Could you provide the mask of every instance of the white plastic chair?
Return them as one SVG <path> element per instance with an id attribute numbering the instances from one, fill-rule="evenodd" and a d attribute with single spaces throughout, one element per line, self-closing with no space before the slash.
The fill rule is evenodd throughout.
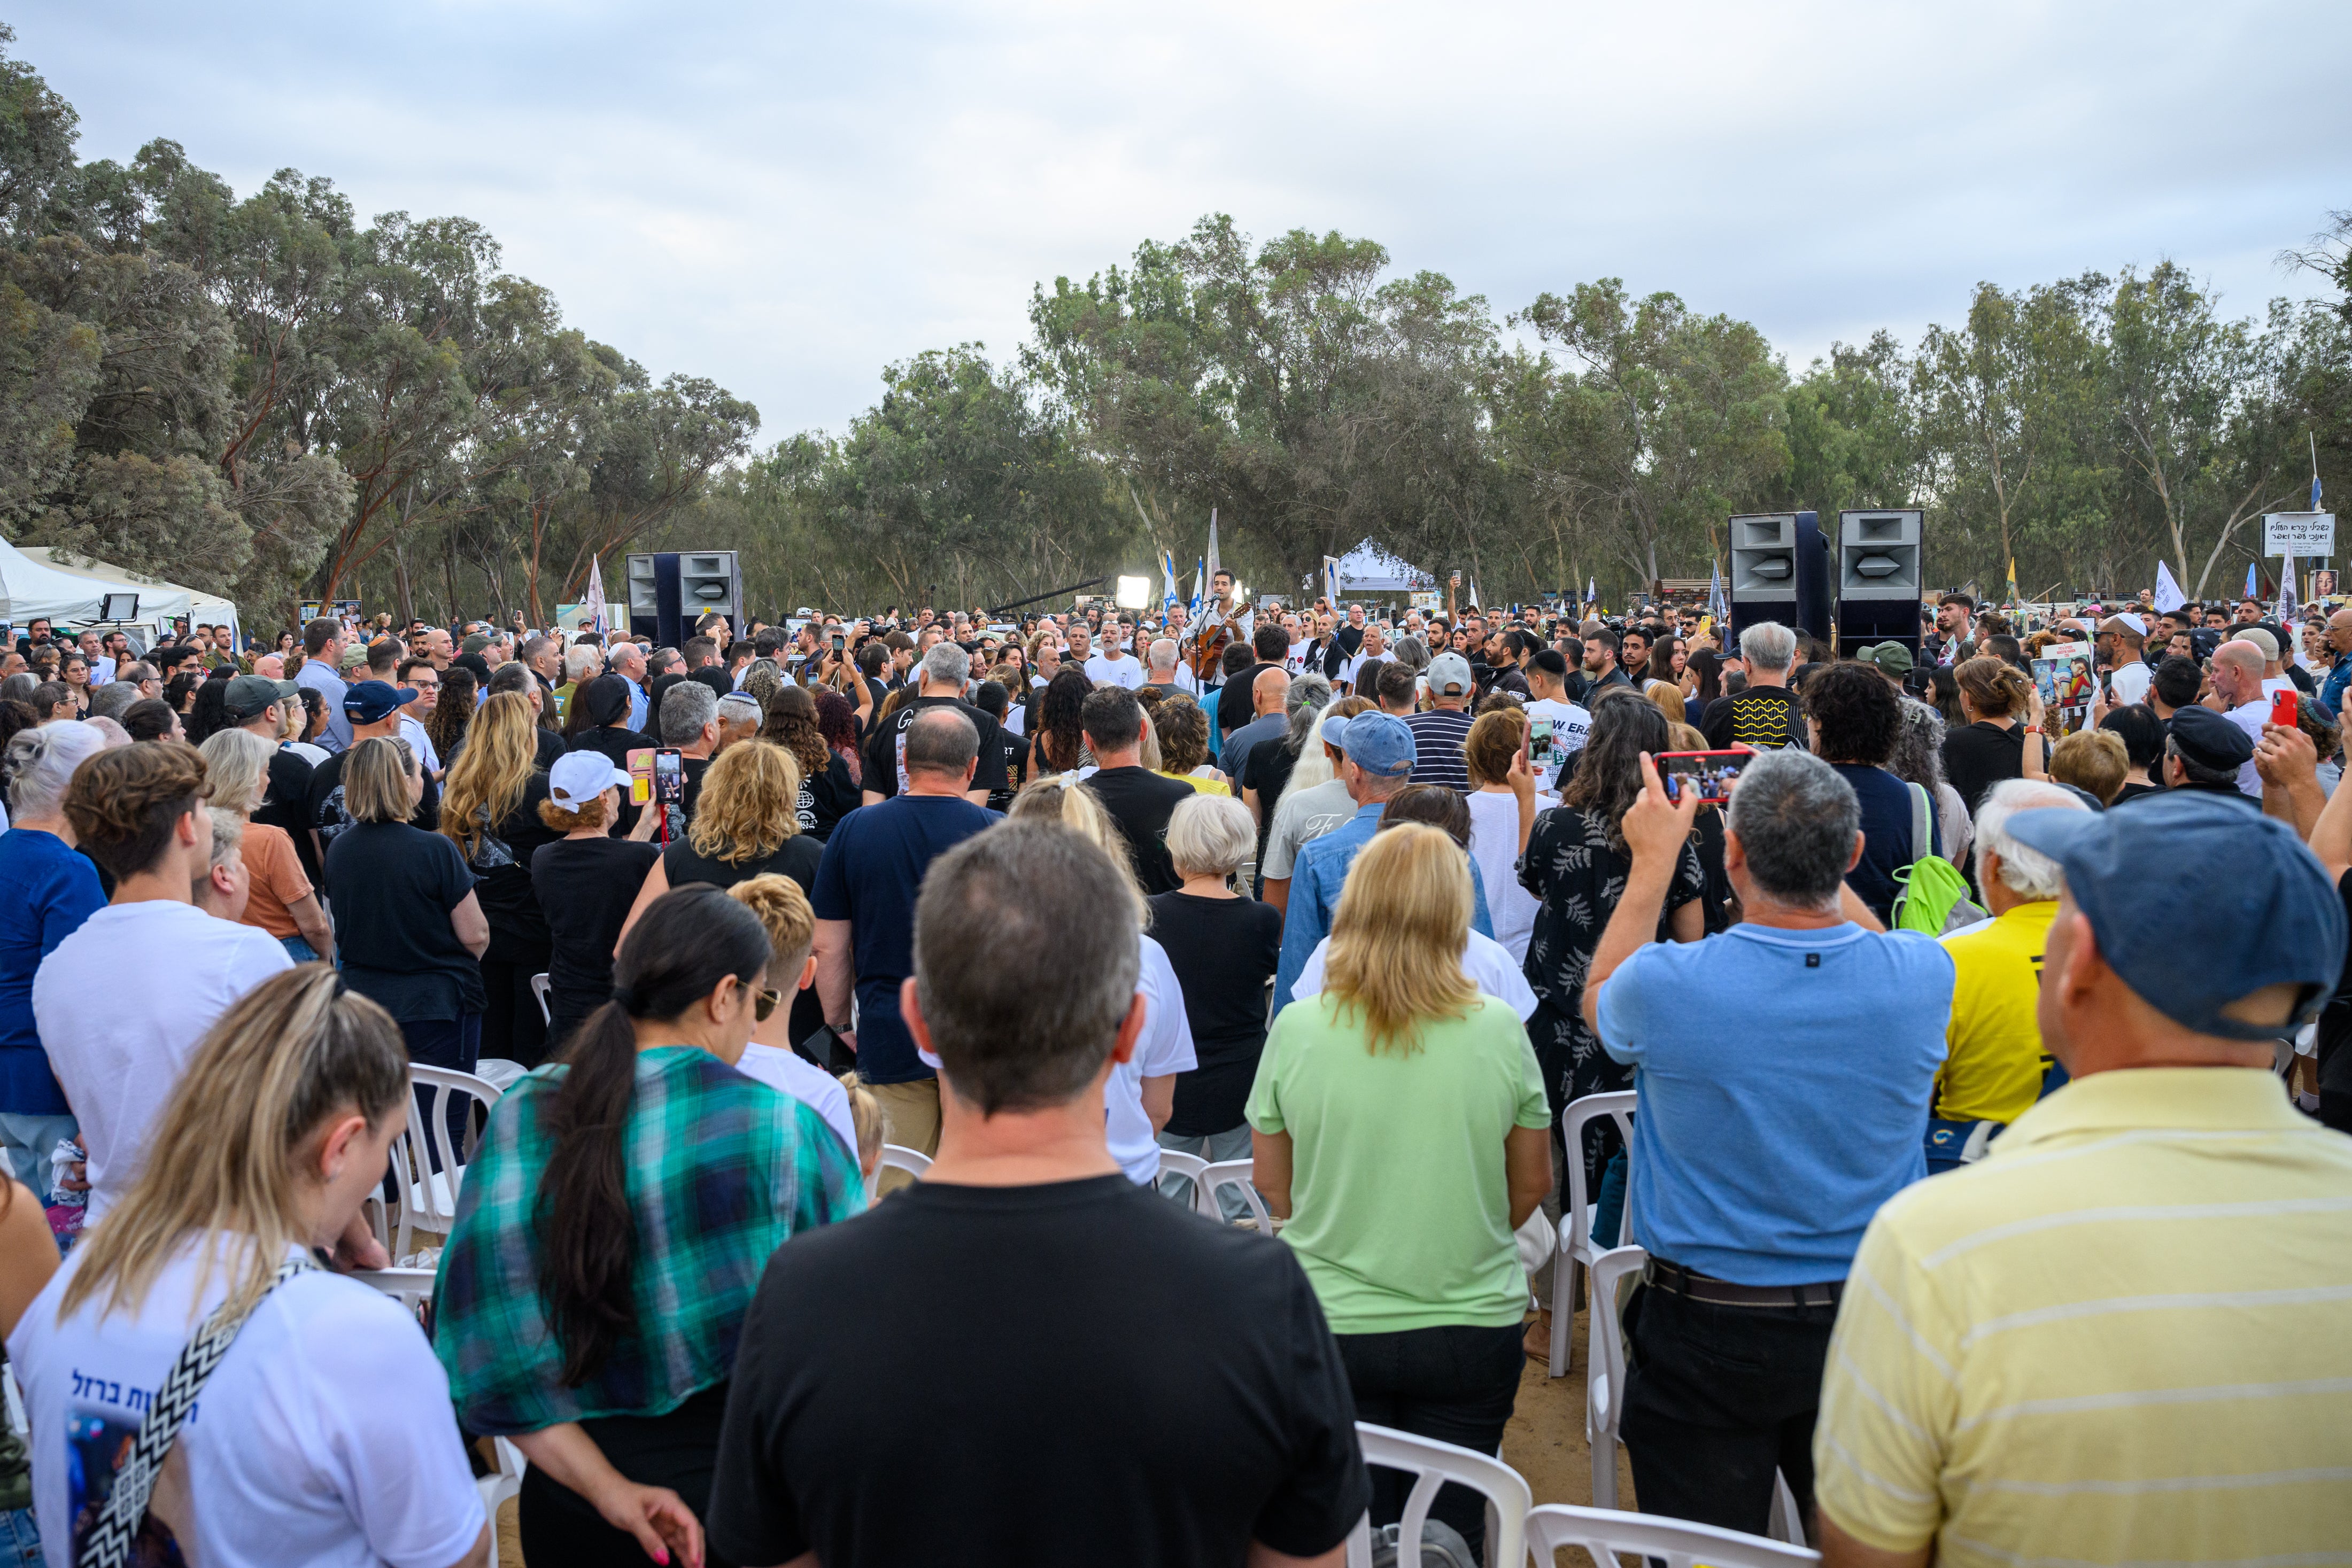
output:
<path id="1" fill-rule="evenodd" d="M 447 1103 L 455 1097 L 467 1096 L 488 1111 L 500 1097 L 500 1091 L 478 1076 L 412 1062 L 411 1076 L 416 1097 L 409 1122 L 392 1151 L 394 1182 L 400 1199 L 393 1256 L 409 1256 L 415 1234 L 419 1228 L 446 1236 L 454 1228 L 457 1202 L 473 1143 L 470 1106 L 463 1112 L 464 1137 L 452 1140 Z"/>
<path id="2" fill-rule="evenodd" d="M 1160 1151 L 1159 1175 L 1155 1186 L 1172 1177 L 1191 1184 L 1193 1196 L 1191 1203 L 1197 1210 L 1201 1179 L 1208 1163 L 1196 1155 L 1164 1148 Z M 1160 1189 L 1165 1196 L 1174 1197 L 1163 1185 Z"/>
<path id="3" fill-rule="evenodd" d="M 0 1403 L 5 1403 L 6 1422 L 9 1429 L 20 1436 L 29 1435 L 28 1416 L 12 1364 L 0 1363 Z"/>
<path id="4" fill-rule="evenodd" d="M 1260 1234 L 1272 1237 L 1276 1231 L 1271 1215 L 1253 1184 L 1254 1164 L 1248 1157 L 1207 1165 L 1199 1175 L 1195 1204 L 1204 1215 L 1223 1221 L 1225 1218 L 1220 1196 L 1226 1188 L 1234 1191 L 1243 1202 Z"/>
<path id="5" fill-rule="evenodd" d="M 867 1182 L 867 1200 L 869 1204 L 877 1198 L 882 1172 L 892 1168 L 905 1172 L 918 1181 L 928 1172 L 932 1162 L 930 1158 L 913 1149 L 886 1143 L 879 1156 L 873 1177 Z"/>
<path id="6" fill-rule="evenodd" d="M 549 1001 L 550 987 L 550 977 L 546 972 L 530 976 L 530 986 L 542 1013 L 543 1023 L 551 1023 L 551 1013 Z"/>
<path id="7" fill-rule="evenodd" d="M 1616 1500 L 1617 1461 L 1626 1388 L 1625 1343 L 1622 1321 L 1621 1288 L 1627 1278 L 1638 1275 L 1650 1259 L 1644 1248 L 1631 1245 L 1601 1251 L 1591 1261 L 1586 1427 L 1592 1468 L 1592 1496 L 1597 1510 L 1613 1512 Z M 1796 1499 L 1784 1476 L 1777 1473 L 1769 1528 L 1772 1541 L 1804 1547 L 1804 1535 Z M 1723 1531 L 1738 1540 L 1755 1539 L 1736 1532 Z"/>
<path id="8" fill-rule="evenodd" d="M 518 1495 L 527 1463 L 520 1451 L 505 1437 L 492 1440 L 499 1468 L 491 1474 L 476 1479 L 488 1520 L 490 1538 L 488 1568 L 499 1568 L 498 1511 L 504 1501 Z"/>
<path id="9" fill-rule="evenodd" d="M 1597 1509 L 1614 1511 L 1617 1492 L 1617 1458 L 1625 1393 L 1624 1338 L 1621 1318 L 1621 1287 L 1627 1277 L 1637 1276 L 1648 1260 L 1648 1253 L 1637 1245 L 1602 1250 L 1590 1258 L 1588 1371 L 1585 1418 L 1592 1476 L 1591 1495 Z M 1555 1322 L 1559 1322 L 1559 1305 L 1555 1298 Z"/>
<path id="10" fill-rule="evenodd" d="M 1360 1421 L 1356 1428 L 1366 1466 L 1410 1471 L 1416 1477 L 1400 1519 L 1401 1561 L 1418 1565 L 1423 1529 L 1440 1488 L 1451 1481 L 1484 1493 L 1488 1501 L 1484 1562 L 1487 1568 L 1519 1568 L 1526 1557 L 1524 1521 L 1533 1500 L 1526 1479 L 1501 1460 L 1460 1447 Z M 1370 1515 L 1366 1513 L 1346 1541 L 1346 1568 L 1371 1568 Z"/>
<path id="11" fill-rule="evenodd" d="M 1570 1371 L 1570 1344 L 1577 1273 L 1580 1268 L 1590 1268 L 1600 1250 L 1591 1241 L 1596 1195 L 1588 1194 L 1583 1158 L 1584 1133 L 1590 1124 L 1604 1114 L 1614 1121 L 1628 1149 L 1631 1145 L 1637 1097 L 1633 1090 L 1579 1097 L 1564 1109 L 1561 1126 L 1566 1153 L 1567 1188 L 1554 1269 L 1549 1375 L 1560 1378 Z"/>
<path id="12" fill-rule="evenodd" d="M 1529 1548 L 1540 1568 L 1555 1568 L 1556 1553 L 1565 1547 L 1581 1548 L 1600 1568 L 1612 1568 L 1618 1553 L 1637 1553 L 1664 1563 L 1667 1568 L 1793 1568 L 1820 1562 L 1820 1553 L 1804 1547 L 1713 1526 L 1599 1508 L 1549 1503 L 1530 1510 L 1525 1521 Z"/>
<path id="13" fill-rule="evenodd" d="M 354 1271 L 350 1277 L 401 1301 L 413 1312 L 432 1299 L 437 1270 L 431 1269 L 394 1267 L 382 1270 Z"/>
<path id="14" fill-rule="evenodd" d="M 482 1058 L 478 1061 L 475 1074 L 496 1088 L 502 1094 L 510 1090 L 513 1084 L 528 1074 L 530 1070 L 518 1061 L 509 1059 Z"/>

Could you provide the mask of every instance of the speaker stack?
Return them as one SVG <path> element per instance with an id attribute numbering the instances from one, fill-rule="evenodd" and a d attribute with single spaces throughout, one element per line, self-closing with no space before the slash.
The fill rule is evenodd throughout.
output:
<path id="1" fill-rule="evenodd" d="M 1892 641 L 1905 644 L 1916 658 L 1920 643 L 1924 528 L 1922 512 L 1915 509 L 1843 510 L 1839 517 L 1837 652 L 1848 657 L 1864 646 Z"/>
<path id="2" fill-rule="evenodd" d="M 1731 571 L 1729 588 L 1733 639 L 1751 624 L 1774 621 L 1828 642 L 1832 627 L 1829 554 L 1813 511 L 1781 514 L 1739 515 L 1729 518 Z"/>
<path id="3" fill-rule="evenodd" d="M 737 553 L 730 550 L 630 554 L 625 559 L 630 632 L 652 637 L 657 647 L 678 647 L 693 634 L 693 627 L 702 616 L 715 611 L 726 616 L 736 633 L 742 630 L 740 579 Z"/>

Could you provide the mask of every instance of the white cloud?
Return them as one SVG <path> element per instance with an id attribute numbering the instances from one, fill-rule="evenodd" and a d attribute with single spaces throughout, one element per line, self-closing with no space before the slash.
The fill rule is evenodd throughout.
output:
<path id="1" fill-rule="evenodd" d="M 688 8 L 525 3 L 391 8 L 43 5 L 19 18 L 20 48 L 84 113 L 84 155 L 121 157 L 165 134 L 245 191 L 284 164 L 335 177 L 364 212 L 465 213 L 499 236 L 509 266 L 553 287 L 572 321 L 661 371 L 707 373 L 761 405 L 769 439 L 814 423 L 837 427 L 870 401 L 885 361 L 964 339 L 1008 354 L 1023 336 L 1032 286 L 1090 273 L 1219 210 L 1262 237 L 1295 225 L 1377 237 L 1402 267 L 1439 269 L 1501 310 L 1602 274 L 1755 320 L 1799 366 L 1830 342 L 1955 318 L 1978 278 L 2019 284 L 2171 256 L 2211 276 L 2241 311 L 2297 287 L 2272 259 L 2345 204 L 2352 110 L 2326 73 L 2352 42 L 2352 11 L 2318 0 L 2126 5 L 1287 5 L 1206 0 L 1174 13 L 1036 1 L 1024 5 Z"/>

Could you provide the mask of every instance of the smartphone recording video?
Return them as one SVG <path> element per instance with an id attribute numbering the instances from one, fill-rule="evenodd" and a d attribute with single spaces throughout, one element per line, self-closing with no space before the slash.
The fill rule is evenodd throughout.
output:
<path id="1" fill-rule="evenodd" d="M 1733 784 L 1745 764 L 1758 754 L 1745 747 L 1727 750 L 1658 754 L 1654 758 L 1669 799 L 1679 804 L 1685 789 L 1696 789 L 1696 799 L 1702 804 L 1726 804 Z"/>
<path id="2" fill-rule="evenodd" d="M 2293 728 L 2298 725 L 2300 695 L 2294 687 L 2289 686 L 2273 694 L 2270 724 L 2283 727 Z"/>

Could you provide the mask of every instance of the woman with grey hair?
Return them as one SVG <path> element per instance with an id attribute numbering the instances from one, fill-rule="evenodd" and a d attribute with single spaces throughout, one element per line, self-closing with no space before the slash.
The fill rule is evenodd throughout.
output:
<path id="1" fill-rule="evenodd" d="M 1227 796 L 1199 794 L 1178 803 L 1170 820 L 1165 841 L 1181 886 L 1149 899 L 1151 934 L 1165 950 L 1182 991 L 1198 1066 L 1176 1078 L 1172 1113 L 1158 1138 L 1161 1146 L 1215 1161 L 1246 1157 L 1251 1152 L 1250 1131 L 1242 1111 L 1255 1076 L 1267 1030 L 1263 994 L 1279 959 L 1282 916 L 1270 906 L 1235 893 L 1229 883 L 1255 850 L 1257 831 L 1247 809 Z"/>
<path id="2" fill-rule="evenodd" d="M 1901 701 L 1901 719 L 1895 749 L 1885 766 L 1897 779 L 1925 788 L 1937 804 L 1939 839 L 1947 852 L 1945 857 L 1957 865 L 1965 865 L 1973 831 L 1966 802 L 1944 777 L 1940 757 L 1946 722 L 1935 706 L 1907 696 Z"/>
<path id="3" fill-rule="evenodd" d="M 0 840 L 0 1149 L 10 1173 L 45 1202 L 53 1189 L 50 1155 L 59 1144 L 77 1136 L 77 1122 L 47 1062 L 30 1000 L 32 981 L 43 958 L 108 901 L 94 862 L 75 850 L 76 837 L 61 809 L 66 789 L 79 763 L 106 747 L 105 737 L 85 722 L 68 721 L 20 731 L 9 739 L 0 770 L 6 782 L 9 824 Z"/>

